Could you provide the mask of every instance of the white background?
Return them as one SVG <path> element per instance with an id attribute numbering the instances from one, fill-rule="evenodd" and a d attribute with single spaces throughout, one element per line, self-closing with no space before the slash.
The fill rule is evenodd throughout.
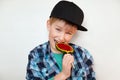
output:
<path id="1" fill-rule="evenodd" d="M 49 17 L 51 11 L 53 7 L 58 1 L 59 0 L 0 0 L 0 80 L 25 80 L 26 68 L 27 62 L 27 58 L 30 50 L 34 48 L 36 46 L 48 40 L 48 33 L 46 29 L 46 21 Z M 120 68 L 120 0 L 70 0 L 73 1 L 80 6 L 83 10 L 85 14 L 85 18 L 83 24 L 90 31 L 86 32 L 83 32 L 79 31 L 72 40 L 72 42 L 77 44 L 88 49 L 91 54 L 93 55 L 94 59 L 94 67 L 96 72 L 96 76 L 97 80 L 119 80 Z"/>

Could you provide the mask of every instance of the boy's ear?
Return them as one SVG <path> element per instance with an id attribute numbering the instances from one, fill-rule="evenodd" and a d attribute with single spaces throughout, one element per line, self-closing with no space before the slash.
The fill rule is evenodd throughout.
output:
<path id="1" fill-rule="evenodd" d="M 47 26 L 47 29 L 49 32 L 50 28 L 50 20 L 47 20 L 47 24 L 46 22 Z"/>

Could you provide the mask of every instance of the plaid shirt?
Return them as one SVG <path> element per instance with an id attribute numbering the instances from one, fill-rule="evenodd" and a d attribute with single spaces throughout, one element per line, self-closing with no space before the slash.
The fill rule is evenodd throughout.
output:
<path id="1" fill-rule="evenodd" d="M 38 46 L 31 51 L 28 57 L 28 63 L 27 68 L 26 79 L 29 80 L 49 80 L 49 79 L 54 77 L 56 74 L 60 73 L 60 70 L 58 64 L 56 62 L 55 58 L 54 58 L 52 53 L 50 49 L 50 46 L 49 41 L 43 44 Z M 74 60 L 74 64 L 75 68 L 72 68 L 71 76 L 66 80 L 96 80 L 95 77 L 95 72 L 94 72 L 92 67 L 93 63 L 93 59 L 92 57 L 87 50 L 81 47 L 74 44 L 70 44 L 72 43 L 69 44 L 74 48 L 74 54 L 73 52 Z"/>

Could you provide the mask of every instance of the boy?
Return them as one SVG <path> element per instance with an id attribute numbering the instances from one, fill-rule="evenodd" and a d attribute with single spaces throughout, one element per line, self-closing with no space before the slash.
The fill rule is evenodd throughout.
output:
<path id="1" fill-rule="evenodd" d="M 51 13 L 50 18 L 47 22 L 47 28 L 49 32 L 49 41 L 45 43 L 38 46 L 31 51 L 29 55 L 29 59 L 28 62 L 26 79 L 29 80 L 96 80 L 95 77 L 95 75 L 92 67 L 93 63 L 93 61 L 92 57 L 87 50 L 81 47 L 71 43 L 69 43 L 72 38 L 77 31 L 77 30 L 86 31 L 87 31 L 87 29 L 81 25 L 83 21 L 84 16 L 83 12 L 77 5 L 72 2 L 66 1 L 61 1 L 56 4 Z M 73 47 L 74 51 L 72 55 L 70 54 L 64 54 L 58 51 L 55 46 L 55 43 L 65 43 L 70 45 Z M 72 68 L 74 67 L 70 64 L 74 64 L 75 68 Z"/>

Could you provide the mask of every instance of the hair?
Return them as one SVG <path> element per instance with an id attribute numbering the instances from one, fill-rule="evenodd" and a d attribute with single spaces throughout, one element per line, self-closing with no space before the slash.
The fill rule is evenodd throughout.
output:
<path id="1" fill-rule="evenodd" d="M 60 20 L 60 19 L 52 17 L 49 19 L 51 25 L 52 24 L 56 21 L 59 20 Z"/>

